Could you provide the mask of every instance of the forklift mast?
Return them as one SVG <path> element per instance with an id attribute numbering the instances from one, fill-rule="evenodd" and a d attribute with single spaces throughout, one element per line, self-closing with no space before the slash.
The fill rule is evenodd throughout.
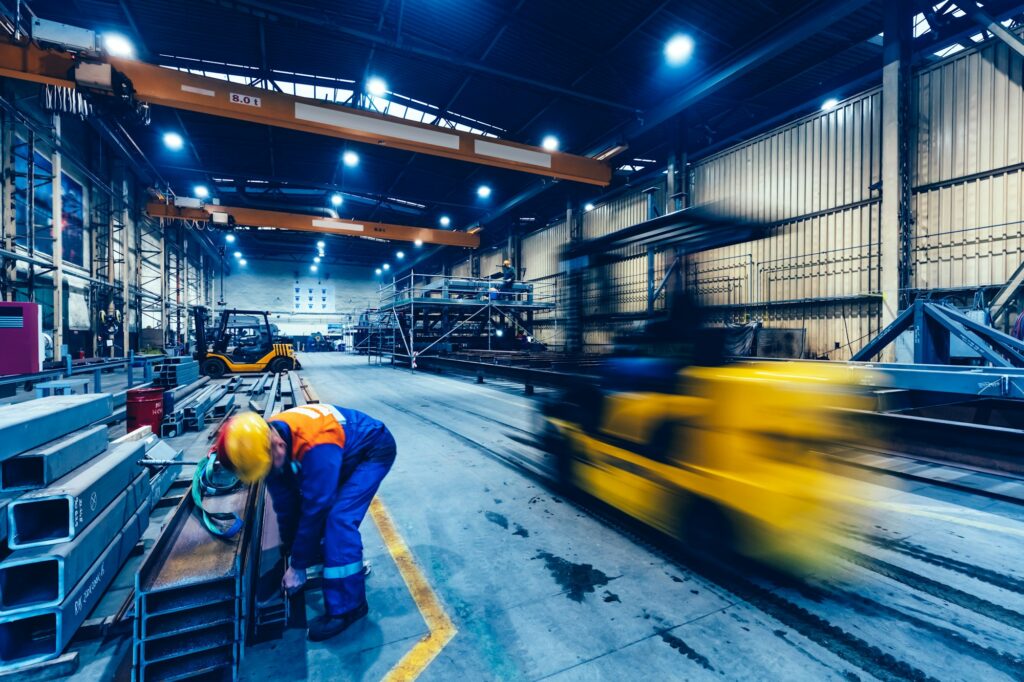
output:
<path id="1" fill-rule="evenodd" d="M 206 359 L 208 351 L 208 341 L 206 335 L 206 328 L 207 308 L 199 306 L 192 309 L 196 342 L 193 357 L 197 360 L 201 362 Z"/>

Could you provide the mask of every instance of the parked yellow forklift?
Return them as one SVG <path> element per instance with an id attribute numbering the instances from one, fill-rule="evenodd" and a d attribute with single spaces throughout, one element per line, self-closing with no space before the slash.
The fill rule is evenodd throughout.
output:
<path id="1" fill-rule="evenodd" d="M 275 339 L 267 311 L 229 309 L 221 312 L 215 334 L 207 334 L 209 311 L 203 307 L 195 307 L 193 311 L 196 349 L 194 356 L 200 363 L 201 373 L 212 378 L 218 378 L 227 373 L 259 372 L 268 371 L 275 373 L 300 368 L 291 341 Z"/>

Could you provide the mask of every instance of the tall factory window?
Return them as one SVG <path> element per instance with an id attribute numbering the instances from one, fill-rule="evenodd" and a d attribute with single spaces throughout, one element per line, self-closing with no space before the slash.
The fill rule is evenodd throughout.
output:
<path id="1" fill-rule="evenodd" d="M 32 152 L 33 164 L 29 164 L 29 143 L 19 140 L 14 147 L 15 193 L 14 191 L 16 231 L 17 242 L 23 246 L 28 247 L 34 237 L 34 251 L 52 255 L 52 164 L 50 159 L 37 151 Z M 31 212 L 28 206 L 30 169 L 32 174 L 33 195 Z"/>
<path id="2" fill-rule="evenodd" d="M 63 172 L 61 181 L 62 195 L 62 255 L 64 260 L 84 267 L 84 219 L 83 186 Z"/>

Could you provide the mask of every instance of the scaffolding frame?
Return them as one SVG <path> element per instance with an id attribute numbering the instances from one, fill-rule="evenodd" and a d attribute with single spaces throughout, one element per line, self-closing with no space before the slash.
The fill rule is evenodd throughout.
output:
<path id="1" fill-rule="evenodd" d="M 379 308 L 367 310 L 359 324 L 364 334 L 354 343 L 356 352 L 367 353 L 368 362 L 390 360 L 391 364 L 404 364 L 415 370 L 418 357 L 432 357 L 462 350 L 485 350 L 533 343 L 535 313 L 556 310 L 557 294 L 555 283 L 515 282 L 505 289 L 497 279 L 436 274 L 422 274 L 411 272 L 379 287 Z"/>

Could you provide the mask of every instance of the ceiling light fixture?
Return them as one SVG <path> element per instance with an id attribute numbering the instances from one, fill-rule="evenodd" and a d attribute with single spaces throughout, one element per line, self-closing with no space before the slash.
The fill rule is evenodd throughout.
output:
<path id="1" fill-rule="evenodd" d="M 184 139 L 178 132 L 167 132 L 162 136 L 163 143 L 170 151 L 180 151 L 184 145 Z"/>
<path id="2" fill-rule="evenodd" d="M 377 97 L 382 97 L 387 94 L 388 88 L 386 81 L 378 77 L 371 77 L 366 82 L 366 91 L 371 95 Z"/>
<path id="3" fill-rule="evenodd" d="M 115 57 L 128 58 L 135 58 L 135 48 L 132 42 L 124 35 L 117 33 L 105 33 L 103 36 L 103 46 L 108 55 Z"/>
<path id="4" fill-rule="evenodd" d="M 679 66 L 689 61 L 692 55 L 694 48 L 694 42 L 690 36 L 683 34 L 677 34 L 668 40 L 665 45 L 664 54 L 666 61 L 672 66 Z"/>

